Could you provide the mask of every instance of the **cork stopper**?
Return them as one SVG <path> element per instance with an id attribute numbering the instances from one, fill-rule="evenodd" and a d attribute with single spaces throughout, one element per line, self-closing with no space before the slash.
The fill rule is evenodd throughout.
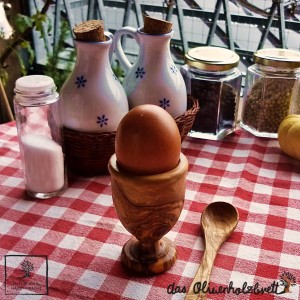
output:
<path id="1" fill-rule="evenodd" d="M 90 20 L 82 22 L 74 27 L 73 32 L 76 38 L 76 40 L 90 42 L 101 42 L 106 41 L 106 38 L 104 32 L 104 24 L 102 20 Z"/>
<path id="2" fill-rule="evenodd" d="M 144 16 L 144 27 L 143 31 L 148 34 L 158 35 L 159 34 L 166 34 L 171 32 L 172 30 L 172 23 L 170 22 L 158 19 L 148 16 Z"/>

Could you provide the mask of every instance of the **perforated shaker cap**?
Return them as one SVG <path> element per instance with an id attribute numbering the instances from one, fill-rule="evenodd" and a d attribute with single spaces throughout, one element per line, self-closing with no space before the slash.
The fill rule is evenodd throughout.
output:
<path id="1" fill-rule="evenodd" d="M 28 75 L 30 76 L 25 76 L 20 78 L 16 80 L 15 87 L 16 90 L 21 93 L 28 93 L 26 92 L 33 93 L 38 93 L 36 94 L 44 93 L 47 91 L 51 90 L 56 89 L 56 86 L 53 79 L 51 77 L 43 75 Z"/>

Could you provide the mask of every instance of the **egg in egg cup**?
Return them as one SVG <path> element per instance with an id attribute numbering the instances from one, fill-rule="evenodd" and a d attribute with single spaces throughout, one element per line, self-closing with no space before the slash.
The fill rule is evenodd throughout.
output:
<path id="1" fill-rule="evenodd" d="M 118 165 L 115 153 L 109 161 L 108 168 L 111 175 L 112 194 L 113 202 L 119 218 L 123 225 L 133 236 L 123 247 L 121 257 L 122 262 L 132 271 L 142 274 L 155 274 L 163 272 L 171 268 L 175 263 L 177 256 L 175 244 L 170 240 L 163 236 L 170 231 L 177 221 L 182 210 L 185 196 L 186 180 L 186 176 L 188 168 L 188 161 L 184 154 L 180 153 L 180 158 L 177 166 L 169 171 L 158 174 L 150 175 L 137 175 L 121 169 Z"/>

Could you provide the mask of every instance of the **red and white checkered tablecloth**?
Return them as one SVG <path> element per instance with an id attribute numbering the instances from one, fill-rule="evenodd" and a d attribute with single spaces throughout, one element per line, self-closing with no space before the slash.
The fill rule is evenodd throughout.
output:
<path id="1" fill-rule="evenodd" d="M 121 248 L 130 236 L 119 221 L 112 202 L 110 180 L 109 175 L 92 178 L 70 178 L 68 189 L 62 196 L 47 200 L 34 200 L 25 195 L 19 156 L 19 150 L 15 123 L 0 125 L 0 299 L 150 299 L 184 299 L 184 291 L 191 283 L 203 254 L 204 246 L 199 224 L 202 210 L 211 201 L 227 201 L 236 206 L 239 212 L 240 218 L 237 228 L 218 253 L 212 273 L 210 287 L 228 287 L 229 293 L 208 294 L 208 299 L 300 299 L 300 163 L 282 153 L 276 140 L 256 138 L 241 130 L 222 141 L 209 141 L 186 138 L 182 150 L 189 160 L 189 168 L 184 208 L 177 223 L 167 235 L 177 245 L 178 259 L 174 267 L 165 273 L 155 276 L 144 277 L 131 275 L 124 269 L 120 261 Z M 289 292 L 284 293 L 281 278 L 289 274 L 290 280 Z M 25 262 L 32 266 L 27 277 L 22 267 Z M 269 293 L 255 294 L 259 289 L 270 287 Z M 244 284 L 250 293 L 239 293 Z M 46 294 L 36 296 L 20 294 L 35 294 Z M 15 273 L 14 281 L 10 276 Z"/>

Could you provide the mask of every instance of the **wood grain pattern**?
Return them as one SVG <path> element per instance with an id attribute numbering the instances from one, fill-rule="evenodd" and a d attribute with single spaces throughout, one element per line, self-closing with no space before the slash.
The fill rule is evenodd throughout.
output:
<path id="1" fill-rule="evenodd" d="M 172 241 L 165 237 L 161 238 L 160 240 L 156 241 L 152 244 L 144 244 L 140 242 L 133 236 L 124 246 L 122 250 L 121 259 L 125 266 L 137 273 L 142 274 L 156 274 L 161 273 L 171 268 L 175 264 L 177 257 L 177 253 L 175 245 Z"/>
<path id="2" fill-rule="evenodd" d="M 205 249 L 201 263 L 185 298 L 187 300 L 202 299 L 206 299 L 206 291 L 208 287 L 211 273 L 216 255 L 221 246 L 229 237 L 237 226 L 239 217 L 237 209 L 229 203 L 223 202 L 213 202 L 206 207 L 201 216 L 201 224 L 204 235 L 205 243 Z"/>
<path id="3" fill-rule="evenodd" d="M 122 253 L 122 262 L 130 269 L 139 273 L 160 273 L 167 270 L 174 265 L 177 255 L 175 245 L 163 236 L 176 224 L 182 210 L 185 196 L 186 175 L 188 167 L 188 163 L 185 156 L 181 153 L 179 163 L 175 168 L 162 174 L 141 176 L 132 174 L 119 169 L 117 163 L 115 153 L 111 158 L 108 165 L 108 169 L 111 175 L 112 195 L 115 208 L 119 218 L 124 227 L 134 236 L 124 245 Z"/>

